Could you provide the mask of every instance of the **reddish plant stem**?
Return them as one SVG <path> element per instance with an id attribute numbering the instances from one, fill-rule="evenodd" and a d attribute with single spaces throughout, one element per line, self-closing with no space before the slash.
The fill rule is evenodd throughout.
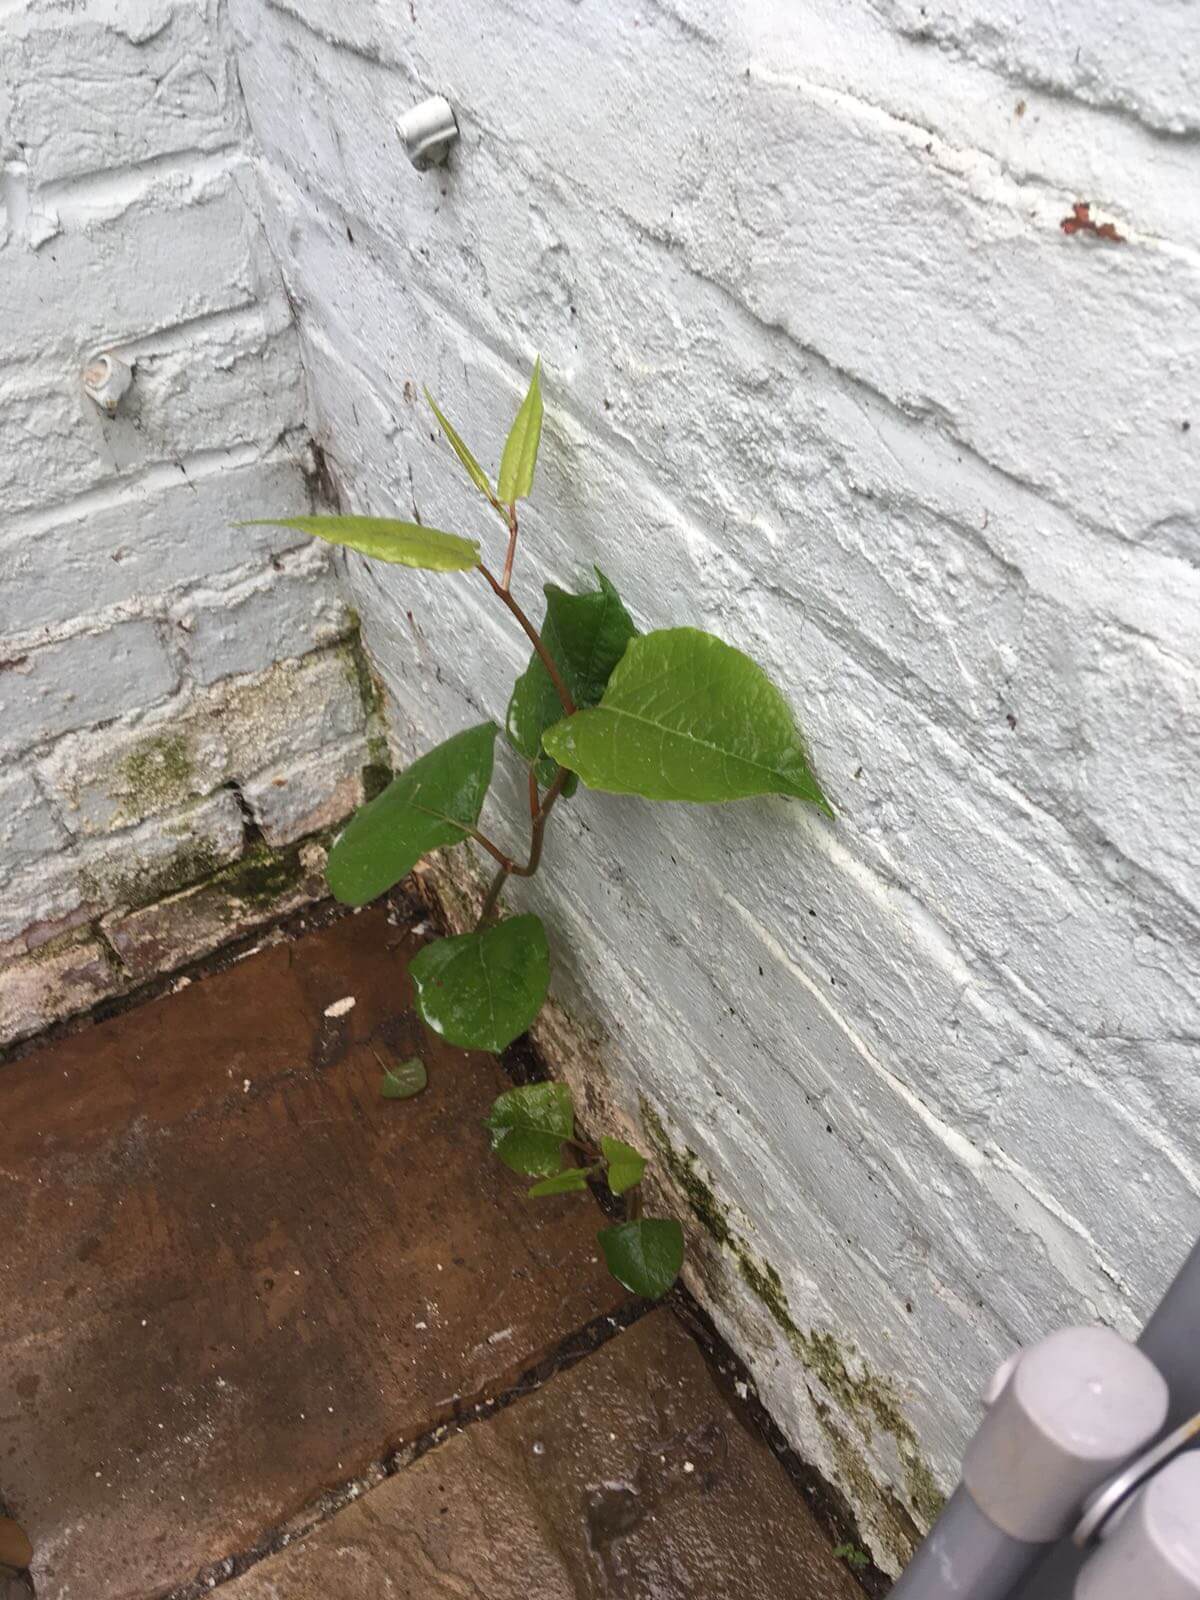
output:
<path id="1" fill-rule="evenodd" d="M 502 578 L 502 588 L 506 592 L 510 589 L 511 579 L 518 536 L 518 522 L 515 501 L 507 507 L 507 517 L 509 533 L 509 538 Z"/>
<path id="2" fill-rule="evenodd" d="M 561 793 L 569 774 L 565 768 L 559 768 L 556 776 L 532 819 L 530 854 L 526 864 L 519 864 L 493 850 L 501 865 L 486 894 L 477 925 L 482 926 L 492 914 L 505 883 L 510 875 L 529 877 L 537 872 L 542 854 L 545 825 L 549 815 Z"/>
<path id="3" fill-rule="evenodd" d="M 479 569 L 496 594 L 511 612 L 526 634 L 547 671 L 566 715 L 573 715 L 577 708 L 556 664 L 530 620 L 508 590 L 484 564 L 480 562 Z"/>

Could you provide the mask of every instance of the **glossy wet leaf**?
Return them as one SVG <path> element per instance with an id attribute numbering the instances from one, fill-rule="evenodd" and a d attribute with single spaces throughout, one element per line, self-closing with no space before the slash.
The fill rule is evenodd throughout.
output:
<path id="1" fill-rule="evenodd" d="M 578 708 L 597 706 L 613 671 L 637 631 L 615 588 L 597 567 L 598 589 L 574 595 L 553 584 L 545 585 L 547 606 L 540 636 L 558 667 Z M 541 659 L 534 652 L 526 669 L 514 686 L 505 721 L 510 742 L 529 761 L 538 760 L 538 779 L 544 788 L 553 781 L 557 764 L 542 752 L 542 733 L 562 719 L 562 705 Z M 564 793 L 572 793 L 578 782 L 573 777 Z"/>
<path id="2" fill-rule="evenodd" d="M 658 1299 L 669 1290 L 681 1270 L 684 1253 L 683 1229 L 677 1219 L 642 1219 L 599 1230 L 598 1239 L 608 1270 L 619 1283 L 631 1292 L 649 1299 Z"/>
<path id="3" fill-rule="evenodd" d="M 385 1070 L 381 1085 L 381 1093 L 384 1098 L 400 1100 L 410 1098 L 421 1092 L 427 1086 L 427 1072 L 424 1064 L 418 1057 L 414 1057 Z"/>
<path id="4" fill-rule="evenodd" d="M 586 1190 L 589 1168 L 569 1168 L 555 1174 L 532 1186 L 528 1192 L 528 1198 L 541 1198 L 566 1193 Z"/>
<path id="5" fill-rule="evenodd" d="M 475 541 L 420 524 L 393 519 L 358 516 L 302 516 L 293 518 L 255 519 L 237 524 L 241 526 L 285 526 L 354 550 L 366 556 L 395 564 L 435 571 L 465 570 L 476 566 L 480 559 L 479 544 Z"/>
<path id="6" fill-rule="evenodd" d="M 646 1164 L 645 1158 L 629 1145 L 615 1138 L 601 1137 L 601 1150 L 607 1164 L 607 1182 L 611 1191 L 618 1195 L 637 1185 L 641 1181 Z"/>
<path id="7" fill-rule="evenodd" d="M 443 433 L 474 484 L 487 499 L 493 500 L 493 493 L 488 477 L 453 426 L 441 411 L 427 388 L 424 392 L 427 401 L 434 413 Z"/>
<path id="8" fill-rule="evenodd" d="M 541 389 L 541 357 L 536 360 L 528 391 L 515 419 L 504 447 L 498 479 L 498 497 L 506 505 L 531 494 L 543 420 L 543 403 Z"/>
<path id="9" fill-rule="evenodd" d="M 332 894 L 344 904 L 363 905 L 403 879 L 422 856 L 434 849 L 459 843 L 476 824 L 492 775 L 496 725 L 489 722 L 461 732 L 418 759 L 352 818 L 330 853 L 326 874 Z"/>
<path id="10" fill-rule="evenodd" d="M 492 1148 L 512 1170 L 529 1176 L 544 1177 L 558 1173 L 562 1162 L 561 1145 L 574 1135 L 573 1104 L 570 1090 L 565 1084 L 537 1083 L 509 1090 L 497 1098 L 484 1124 L 490 1130 Z"/>
<path id="11" fill-rule="evenodd" d="M 558 722 L 543 735 L 544 750 L 556 761 L 577 773 L 588 787 L 652 799 L 705 803 L 728 801 L 766 793 L 780 793 L 811 802 L 832 815 L 809 764 L 806 750 L 785 699 L 751 658 L 708 633 L 687 627 L 652 632 L 631 641 L 610 679 L 598 706 Z"/>
<path id="12" fill-rule="evenodd" d="M 429 1026 L 455 1046 L 499 1053 L 531 1025 L 542 1005 L 549 985 L 549 952 L 543 924 L 535 915 L 523 915 L 504 920 L 485 929 L 437 941 L 421 950 L 408 967 L 415 986 L 417 1010 Z"/>

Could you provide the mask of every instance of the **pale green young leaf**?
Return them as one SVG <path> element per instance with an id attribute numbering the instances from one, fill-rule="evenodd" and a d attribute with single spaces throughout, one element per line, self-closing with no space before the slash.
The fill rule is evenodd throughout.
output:
<path id="1" fill-rule="evenodd" d="M 492 775 L 496 725 L 490 722 L 462 731 L 417 760 L 355 814 L 331 850 L 325 873 L 332 893 L 342 904 L 363 905 L 402 880 L 421 857 L 434 849 L 460 843 L 477 822 Z"/>
<path id="2" fill-rule="evenodd" d="M 489 501 L 494 501 L 494 495 L 488 477 L 462 439 L 438 406 L 427 388 L 424 391 L 426 399 L 434 414 L 446 438 L 474 484 Z"/>
<path id="3" fill-rule="evenodd" d="M 540 1198 L 561 1194 L 586 1190 L 590 1168 L 569 1168 L 551 1176 L 532 1186 L 527 1193 L 527 1198 Z"/>
<path id="4" fill-rule="evenodd" d="M 620 1284 L 631 1292 L 649 1299 L 660 1299 L 674 1283 L 681 1269 L 684 1255 L 683 1229 L 677 1220 L 644 1218 L 600 1230 L 597 1237 L 609 1271 Z"/>
<path id="5" fill-rule="evenodd" d="M 612 1193 L 619 1195 L 634 1187 L 641 1181 L 647 1161 L 641 1154 L 624 1142 L 610 1137 L 601 1137 L 601 1150 L 607 1164 L 607 1182 Z"/>
<path id="6" fill-rule="evenodd" d="M 652 799 L 712 803 L 771 793 L 795 796 L 833 815 L 809 763 L 808 754 L 785 699 L 751 658 L 706 632 L 686 627 L 653 632 L 631 641 L 608 682 L 599 705 L 558 722 L 543 735 L 543 747 L 553 760 L 573 771 L 591 788 Z"/>
<path id="7" fill-rule="evenodd" d="M 498 497 L 506 505 L 529 495 L 532 489 L 543 420 L 543 402 L 541 390 L 541 360 L 537 357 L 528 391 L 515 419 L 504 447 L 498 479 Z"/>
<path id="8" fill-rule="evenodd" d="M 562 1162 L 561 1145 L 574 1136 L 573 1104 L 570 1090 L 566 1085 L 555 1083 L 535 1083 L 506 1091 L 496 1099 L 484 1124 L 490 1131 L 492 1148 L 512 1170 L 530 1176 L 543 1177 L 558 1173 Z"/>
<path id="9" fill-rule="evenodd" d="M 480 552 L 476 541 L 416 523 L 387 518 L 312 515 L 289 518 L 250 519 L 237 526 L 285 526 L 356 551 L 366 556 L 386 562 L 434 571 L 467 570 L 479 564 Z"/>
<path id="10" fill-rule="evenodd" d="M 410 963 L 417 1010 L 431 1028 L 456 1046 L 498 1053 L 528 1028 L 542 1006 L 549 984 L 549 952 L 543 924 L 535 915 L 525 915 L 507 919 L 482 930 L 439 940 L 423 948 Z"/>
<path id="11" fill-rule="evenodd" d="M 598 704 L 611 674 L 637 630 L 611 582 L 596 568 L 598 589 L 574 595 L 551 583 L 544 587 L 548 606 L 540 636 L 559 669 L 578 708 L 588 708 Z M 538 779 L 544 788 L 553 780 L 557 766 L 542 751 L 542 734 L 562 718 L 562 706 L 542 659 L 534 652 L 526 669 L 514 686 L 505 724 L 510 742 L 527 760 L 537 762 Z M 568 798 L 578 784 L 573 775 L 564 793 Z"/>
<path id="12" fill-rule="evenodd" d="M 418 1094 L 427 1086 L 427 1073 L 424 1063 L 416 1056 L 384 1071 L 380 1092 L 385 1099 L 408 1099 Z"/>

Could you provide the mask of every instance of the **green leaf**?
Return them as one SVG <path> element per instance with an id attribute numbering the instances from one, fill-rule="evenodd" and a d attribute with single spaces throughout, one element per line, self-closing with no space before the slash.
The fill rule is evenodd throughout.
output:
<path id="1" fill-rule="evenodd" d="M 410 963 L 409 970 L 415 986 L 417 1009 L 428 1025 L 454 1045 L 499 1053 L 529 1027 L 540 1009 L 549 985 L 549 953 L 544 927 L 537 916 L 524 915 L 507 919 L 487 929 L 437 941 L 423 948 Z"/>
<path id="2" fill-rule="evenodd" d="M 385 1069 L 381 1086 L 381 1095 L 387 1099 L 405 1099 L 410 1098 L 421 1092 L 427 1086 L 427 1072 L 424 1064 L 419 1058 L 413 1057 L 389 1069 Z"/>
<path id="3" fill-rule="evenodd" d="M 577 773 L 590 788 L 660 800 L 723 802 L 765 793 L 780 793 L 811 802 L 833 815 L 816 779 L 788 705 L 760 668 L 747 656 L 708 633 L 688 627 L 656 631 L 632 640 L 614 671 L 598 706 L 559 722 L 543 734 L 544 749 L 555 761 Z"/>
<path id="4" fill-rule="evenodd" d="M 611 674 L 637 631 L 616 590 L 602 572 L 596 567 L 599 589 L 574 595 L 551 583 L 545 586 L 547 605 L 541 633 L 544 644 L 559 668 L 578 708 L 589 708 L 599 703 Z M 512 691 L 506 722 L 509 741 L 528 760 L 538 762 L 538 777 L 543 787 L 552 782 L 557 765 L 542 752 L 542 734 L 562 718 L 562 706 L 546 668 L 536 652 Z M 564 792 L 569 797 L 578 783 L 573 776 Z"/>
<path id="5" fill-rule="evenodd" d="M 460 436 L 439 408 L 427 387 L 424 391 L 427 402 L 433 411 L 444 434 L 472 481 L 484 496 L 491 501 L 495 498 L 488 478 Z"/>
<path id="6" fill-rule="evenodd" d="M 634 1149 L 622 1141 L 607 1137 L 601 1137 L 601 1149 L 607 1164 L 607 1182 L 612 1193 L 619 1195 L 640 1183 L 647 1161 Z"/>
<path id="7" fill-rule="evenodd" d="M 683 1229 L 676 1219 L 642 1219 L 601 1229 L 597 1237 L 609 1271 L 618 1282 L 632 1293 L 651 1299 L 658 1299 L 672 1286 L 681 1269 L 684 1253 Z"/>
<path id="8" fill-rule="evenodd" d="M 467 570 L 479 564 L 480 552 L 478 542 L 419 524 L 394 519 L 359 516 L 302 516 L 293 518 L 254 519 L 236 524 L 240 526 L 285 526 L 357 551 L 366 556 L 392 563 L 434 571 Z"/>
<path id="9" fill-rule="evenodd" d="M 532 1186 L 528 1191 L 527 1198 L 540 1198 L 565 1193 L 586 1190 L 590 1168 L 570 1168 L 551 1176 Z"/>
<path id="10" fill-rule="evenodd" d="M 561 1165 L 561 1144 L 574 1136 L 573 1104 L 570 1090 L 566 1085 L 555 1083 L 536 1083 L 513 1089 L 500 1095 L 494 1103 L 484 1125 L 490 1130 L 492 1148 L 512 1170 L 529 1176 L 544 1177 L 557 1173 Z"/>
<path id="11" fill-rule="evenodd" d="M 532 489 L 543 420 L 543 403 L 541 391 L 541 360 L 537 357 L 528 391 L 515 419 L 504 447 L 498 479 L 498 497 L 506 505 L 529 495 Z"/>
<path id="12" fill-rule="evenodd" d="M 358 811 L 334 845 L 325 871 L 332 894 L 344 904 L 361 906 L 405 878 L 420 857 L 434 849 L 459 843 L 476 824 L 492 775 L 496 725 L 490 721 L 457 734 L 414 762 L 374 799 Z"/>

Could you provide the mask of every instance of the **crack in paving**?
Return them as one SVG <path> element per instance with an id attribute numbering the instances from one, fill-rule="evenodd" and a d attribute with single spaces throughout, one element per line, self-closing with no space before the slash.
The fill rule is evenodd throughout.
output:
<path id="1" fill-rule="evenodd" d="M 198 1600 L 313 1532 L 347 1506 L 476 1423 L 485 1422 L 515 1402 L 535 1392 L 554 1377 L 571 1369 L 655 1309 L 655 1303 L 636 1298 L 613 1313 L 595 1318 L 567 1336 L 550 1353 L 524 1371 L 514 1384 L 492 1397 L 456 1402 L 450 1416 L 410 1441 L 402 1443 L 375 1460 L 353 1478 L 322 1493 L 298 1513 L 268 1530 L 252 1545 L 205 1566 L 193 1578 L 162 1595 L 160 1600 Z"/>

